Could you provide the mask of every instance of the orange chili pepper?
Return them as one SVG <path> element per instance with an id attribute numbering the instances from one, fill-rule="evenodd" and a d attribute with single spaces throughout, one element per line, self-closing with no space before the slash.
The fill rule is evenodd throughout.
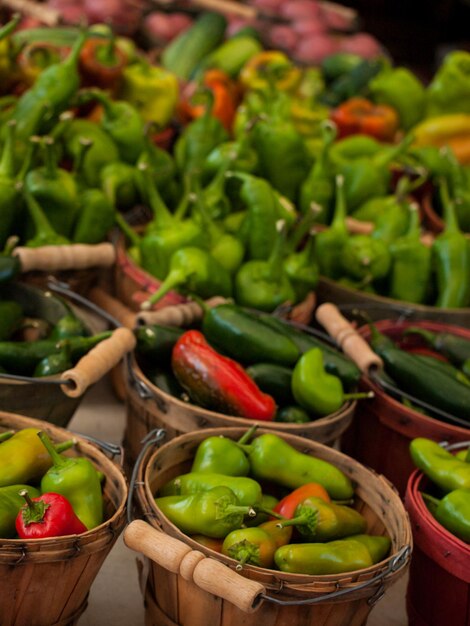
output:
<path id="1" fill-rule="evenodd" d="M 391 107 L 387 105 L 376 105 L 370 101 L 364 98 L 351 98 L 339 106 L 331 112 L 331 118 L 338 128 L 338 137 L 341 138 L 355 134 L 363 134 L 371 136 L 380 141 L 392 141 L 399 127 L 399 118 L 397 112 Z"/>
<path id="2" fill-rule="evenodd" d="M 310 497 L 317 497 L 327 502 L 331 501 L 329 494 L 323 486 L 317 483 L 308 483 L 298 488 L 286 496 L 272 509 L 277 513 L 289 519 L 293 518 L 298 505 Z"/>
<path id="3" fill-rule="evenodd" d="M 90 38 L 84 44 L 80 54 L 80 70 L 87 84 L 114 91 L 119 85 L 124 69 L 127 65 L 128 59 L 126 55 L 121 49 L 114 45 L 114 40 L 108 41 L 98 38 Z"/>
<path id="4" fill-rule="evenodd" d="M 235 118 L 238 95 L 235 85 L 225 73 L 216 69 L 206 71 L 203 78 L 203 85 L 211 90 L 214 97 L 212 112 L 213 116 L 219 119 L 229 133 L 230 132 Z M 205 105 L 200 104 L 194 105 L 187 101 L 180 104 L 180 113 L 183 118 L 195 119 L 202 116 L 205 111 Z"/>

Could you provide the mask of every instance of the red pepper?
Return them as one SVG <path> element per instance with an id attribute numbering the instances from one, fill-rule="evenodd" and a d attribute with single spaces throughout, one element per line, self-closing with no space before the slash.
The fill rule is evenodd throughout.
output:
<path id="1" fill-rule="evenodd" d="M 331 500 L 328 493 L 323 486 L 317 483 L 308 483 L 298 488 L 286 496 L 272 509 L 277 513 L 288 519 L 292 519 L 299 504 L 303 503 L 308 498 L 313 496 L 320 498 L 326 502 L 330 502 Z"/>
<path id="2" fill-rule="evenodd" d="M 332 111 L 330 116 L 332 120 L 336 125 L 338 130 L 338 137 L 341 138 L 355 134 L 364 134 L 375 138 L 380 141 L 393 141 L 395 135 L 399 126 L 399 120 L 397 112 L 391 107 L 387 105 L 376 105 L 370 101 L 364 98 L 351 98 Z"/>
<path id="3" fill-rule="evenodd" d="M 83 46 L 80 55 L 80 70 L 85 80 L 86 84 L 114 91 L 118 89 L 123 73 L 124 69 L 127 65 L 128 59 L 126 55 L 119 47 L 115 46 L 113 38 L 108 42 L 100 38 L 89 38 Z"/>
<path id="4" fill-rule="evenodd" d="M 27 491 L 23 490 L 19 494 L 26 499 L 26 504 L 21 508 L 16 520 L 16 529 L 20 539 L 39 539 L 79 534 L 87 532 L 87 528 L 75 514 L 69 501 L 60 494 L 52 493 L 46 493 L 36 498 L 31 499 Z"/>
<path id="5" fill-rule="evenodd" d="M 239 363 L 216 352 L 207 342 L 201 332 L 195 330 L 191 330 L 184 333 L 175 344 L 172 354 L 172 366 L 175 376 L 188 393 L 193 401 L 201 406 L 228 414 L 253 419 L 267 421 L 273 420 L 276 410 L 276 405 L 274 399 L 261 391 Z"/>

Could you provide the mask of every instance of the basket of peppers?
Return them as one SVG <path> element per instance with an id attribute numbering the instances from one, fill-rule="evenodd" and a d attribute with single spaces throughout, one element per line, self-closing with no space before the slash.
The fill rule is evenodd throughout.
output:
<path id="1" fill-rule="evenodd" d="M 119 454 L 120 448 L 102 443 L 102 448 L 80 436 L 38 420 L 2 412 L 0 416 L 0 569 L 3 587 L 0 603 L 0 622 L 5 626 L 21 623 L 30 624 L 75 623 L 86 607 L 89 589 L 103 562 L 124 526 L 127 485 L 121 469 L 106 453 Z M 20 588 L 25 590 L 20 599 L 14 591 Z"/>
<path id="2" fill-rule="evenodd" d="M 326 341 L 303 326 L 297 326 L 266 313 L 252 311 L 229 302 L 195 302 L 141 314 L 137 317 L 146 323 L 135 328 L 136 348 L 128 361 L 126 448 L 133 459 L 137 458 L 142 440 L 153 428 L 164 428 L 170 437 L 202 428 L 226 426 L 243 426 L 247 419 L 261 421 L 266 428 L 299 435 L 332 445 L 350 424 L 357 405 L 355 400 L 369 397 L 370 392 L 355 392 L 360 376 L 359 368 Z M 190 306 L 193 313 L 189 316 L 182 315 Z"/>
<path id="3" fill-rule="evenodd" d="M 150 567 L 159 577 L 149 576 L 145 593 L 149 623 L 157 623 L 163 600 L 158 588 L 165 579 L 175 591 L 174 602 L 165 602 L 165 613 L 174 621 L 179 606 L 179 623 L 198 623 L 192 619 L 201 610 L 210 610 L 208 593 L 220 597 L 210 616 L 211 623 L 220 624 L 220 615 L 230 615 L 227 624 L 243 622 L 250 626 L 265 617 L 285 625 L 295 615 L 299 621 L 327 624 L 337 612 L 352 625 L 363 624 L 379 586 L 383 591 L 405 572 L 411 552 L 411 537 L 408 519 L 398 495 L 386 481 L 337 451 L 312 441 L 254 427 L 250 429 L 222 428 L 190 433 L 174 439 L 156 451 L 144 450 L 136 469 L 137 502 L 146 519 L 131 522 L 124 535 L 127 545 L 151 559 Z M 187 581 L 192 583 L 191 607 L 181 601 Z M 156 431 L 151 441 L 155 442 L 163 433 Z M 154 587 L 152 580 L 160 580 L 160 585 Z"/>
<path id="4" fill-rule="evenodd" d="M 0 284 L 0 396 L 2 409 L 43 419 L 61 426 L 68 423 L 87 389 L 106 374 L 134 344 L 132 333 L 125 328 L 93 334 L 84 322 L 64 300 L 31 286 L 18 283 Z"/>
<path id="5" fill-rule="evenodd" d="M 410 516 L 415 546 L 411 569 L 407 598 L 407 607 L 410 625 L 426 623 L 432 626 L 442 623 L 444 616 L 455 626 L 465 626 L 469 609 L 470 559 L 470 458 L 467 442 L 445 447 L 427 438 L 417 438 L 410 443 L 410 453 L 414 464 L 417 468 L 410 477 L 406 493 L 406 507 Z M 451 592 L 453 600 L 451 604 L 445 599 Z"/>

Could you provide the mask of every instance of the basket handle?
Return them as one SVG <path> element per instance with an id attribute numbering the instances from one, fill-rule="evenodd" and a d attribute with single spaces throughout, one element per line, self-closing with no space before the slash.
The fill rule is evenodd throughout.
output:
<path id="1" fill-rule="evenodd" d="M 122 328 L 115 329 L 110 337 L 101 342 L 83 357 L 73 368 L 62 373 L 60 378 L 65 382 L 61 386 L 62 390 L 67 396 L 75 398 L 80 396 L 86 391 L 88 387 L 95 383 L 116 365 L 117 365 L 124 355 L 131 351 L 135 347 L 136 341 L 134 335 L 130 329 Z M 72 380 L 73 386 L 69 385 Z"/>
<path id="2" fill-rule="evenodd" d="M 337 306 L 331 303 L 324 303 L 317 308 L 316 313 L 316 319 L 328 332 L 335 340 L 346 355 L 352 359 L 363 373 L 366 373 L 373 367 L 383 368 L 383 363 L 381 359 L 371 348 L 364 338 L 360 336 L 347 319 L 341 313 Z"/>
<path id="3" fill-rule="evenodd" d="M 136 323 L 136 314 L 121 302 L 99 287 L 93 287 L 88 294 L 88 298 L 95 304 L 118 320 L 125 327 L 132 329 Z"/>
<path id="4" fill-rule="evenodd" d="M 184 327 L 190 326 L 196 322 L 201 320 L 203 316 L 203 308 L 195 301 L 191 301 L 183 304 L 168 306 L 155 311 L 143 311 L 136 314 L 136 320 L 138 324 L 157 324 Z M 204 303 L 210 308 L 229 302 L 226 298 L 215 296 Z"/>
<path id="5" fill-rule="evenodd" d="M 22 272 L 37 271 L 47 271 L 87 269 L 93 267 L 111 267 L 115 262 L 115 249 L 111 243 L 104 242 L 96 245 L 80 244 L 75 244 L 55 246 L 44 246 L 37 248 L 19 247 L 15 248 L 13 254 L 19 258 L 22 270 Z"/>
<path id="6" fill-rule="evenodd" d="M 225 565 L 214 559 L 206 557 L 200 552 L 192 550 L 188 545 L 154 528 L 142 520 L 136 520 L 127 527 L 124 534 L 124 541 L 129 548 L 142 553 L 162 567 L 176 574 L 180 574 L 187 580 L 191 580 L 202 590 L 226 600 L 245 612 L 250 613 L 255 611 L 260 605 L 261 596 L 266 594 L 266 589 L 261 583 L 242 577 Z"/>

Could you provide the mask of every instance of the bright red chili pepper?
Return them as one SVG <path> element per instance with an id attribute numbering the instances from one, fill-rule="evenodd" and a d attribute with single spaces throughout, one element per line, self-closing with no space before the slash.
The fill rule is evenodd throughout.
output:
<path id="1" fill-rule="evenodd" d="M 323 486 L 317 483 L 308 483 L 298 488 L 286 496 L 275 506 L 273 510 L 286 518 L 291 519 L 295 516 L 295 512 L 299 504 L 300 504 L 310 497 L 316 497 L 320 498 L 326 502 L 330 502 L 331 500 L 328 493 Z"/>
<path id="2" fill-rule="evenodd" d="M 115 45 L 112 39 L 108 42 L 100 38 L 90 38 L 84 44 L 80 54 L 80 70 L 85 80 L 86 84 L 113 91 L 117 89 L 120 83 L 124 69 L 127 65 L 128 59 L 125 53 Z"/>
<path id="3" fill-rule="evenodd" d="M 79 534 L 87 532 L 87 528 L 76 515 L 69 501 L 60 494 L 52 493 L 46 493 L 36 498 L 31 498 L 25 490 L 19 493 L 25 498 L 26 503 L 19 512 L 16 521 L 16 528 L 18 535 L 21 539 L 37 539 Z"/>
<path id="4" fill-rule="evenodd" d="M 207 342 L 201 332 L 195 330 L 191 330 L 184 333 L 175 344 L 172 354 L 172 367 L 175 375 L 195 403 L 206 408 L 223 412 L 227 414 L 259 420 L 270 421 L 274 418 L 276 407 L 274 399 L 261 391 L 239 363 L 216 352 Z"/>
<path id="5" fill-rule="evenodd" d="M 392 141 L 399 126 L 399 120 L 397 112 L 391 107 L 387 105 L 376 105 L 370 101 L 364 98 L 352 98 L 344 102 L 331 112 L 330 116 L 338 128 L 338 137 L 341 138 L 355 134 L 363 134 L 371 136 L 381 141 Z"/>

